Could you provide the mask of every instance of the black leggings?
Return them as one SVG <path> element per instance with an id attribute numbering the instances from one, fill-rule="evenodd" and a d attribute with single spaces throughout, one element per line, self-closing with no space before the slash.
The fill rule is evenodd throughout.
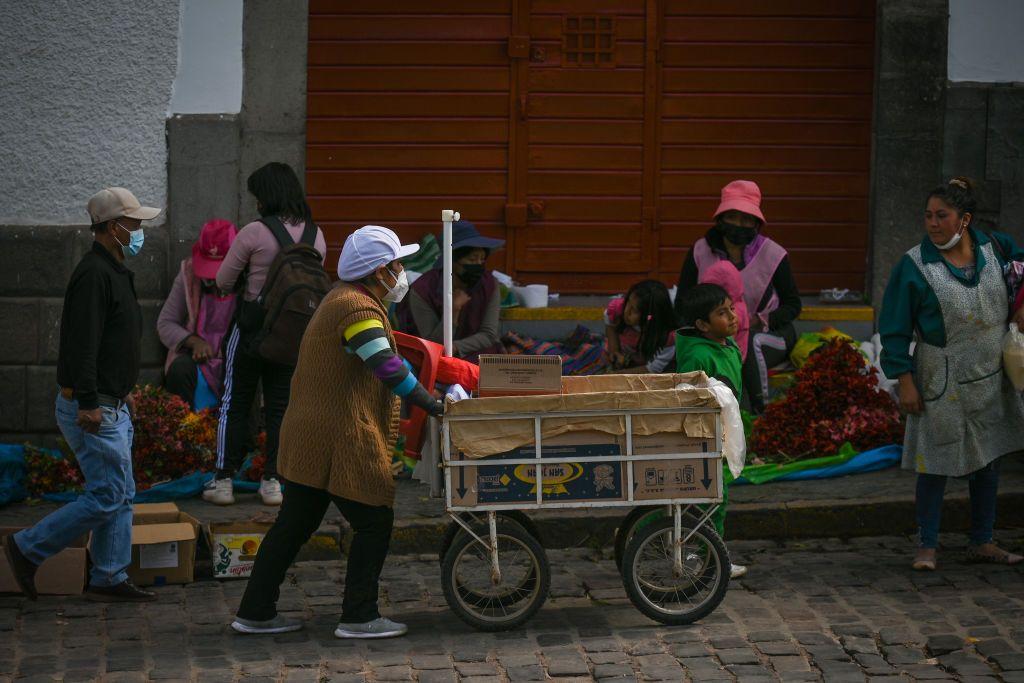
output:
<path id="1" fill-rule="evenodd" d="M 286 573 L 302 546 L 319 527 L 330 503 L 335 505 L 355 532 L 348 555 L 341 623 L 364 623 L 379 618 L 378 603 L 379 580 L 388 551 L 394 519 L 393 508 L 386 506 L 372 506 L 331 495 L 328 491 L 284 481 L 283 501 L 275 522 L 260 545 L 254 567 L 237 614 L 241 618 L 259 621 L 271 619 L 277 614 L 276 605 Z"/>
<path id="2" fill-rule="evenodd" d="M 758 415 L 764 412 L 767 387 L 767 370 L 785 361 L 796 342 L 796 332 L 791 322 L 779 328 L 761 333 L 750 332 L 747 353 L 742 370 L 742 407 Z"/>

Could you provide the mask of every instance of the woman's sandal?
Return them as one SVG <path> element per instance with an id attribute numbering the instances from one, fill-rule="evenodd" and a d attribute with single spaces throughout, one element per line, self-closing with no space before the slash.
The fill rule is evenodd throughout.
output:
<path id="1" fill-rule="evenodd" d="M 1024 556 L 1013 554 L 997 546 L 993 543 L 989 543 L 981 546 L 968 546 L 966 553 L 966 557 L 969 562 L 978 563 L 998 564 L 1012 566 L 1024 562 Z M 982 552 L 980 548 L 986 548 L 987 552 Z"/>
<path id="2" fill-rule="evenodd" d="M 936 550 L 931 548 L 920 548 L 915 556 L 912 566 L 913 570 L 918 571 L 935 571 L 937 565 L 936 560 Z"/>

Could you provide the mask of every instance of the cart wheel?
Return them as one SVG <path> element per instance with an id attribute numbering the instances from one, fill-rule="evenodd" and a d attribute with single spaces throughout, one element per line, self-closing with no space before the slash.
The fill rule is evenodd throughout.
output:
<path id="1" fill-rule="evenodd" d="M 447 603 L 459 618 L 474 628 L 484 631 L 501 631 L 515 628 L 523 624 L 541 607 L 547 596 L 550 585 L 550 568 L 543 547 L 521 526 L 512 520 L 499 518 L 497 522 L 498 552 L 501 580 L 497 585 L 492 582 L 490 551 L 467 533 L 457 534 L 447 552 L 442 565 L 442 584 Z M 474 527 L 474 532 L 485 541 L 489 538 L 488 525 L 479 524 Z"/>
<path id="2" fill-rule="evenodd" d="M 543 540 L 535 523 L 524 512 L 516 510 L 508 510 L 495 513 L 500 517 L 504 517 L 519 524 L 543 546 Z M 439 552 L 439 562 L 443 563 L 446 554 L 452 542 L 459 533 L 465 531 L 462 527 L 453 521 L 446 528 L 441 541 Z M 461 513 L 459 518 L 468 523 L 473 524 L 473 517 L 468 513 Z"/>
<path id="3" fill-rule="evenodd" d="M 615 532 L 614 545 L 614 560 L 621 573 L 623 559 L 627 545 L 637 530 L 666 515 L 665 506 L 642 506 L 632 509 Z M 683 517 L 691 526 L 697 523 L 697 519 L 690 512 L 684 512 Z"/>
<path id="4" fill-rule="evenodd" d="M 691 623 L 708 615 L 720 604 L 728 588 L 730 561 L 724 544 L 715 531 L 706 524 L 699 526 L 682 548 L 682 574 L 676 577 L 673 567 L 673 537 L 674 523 L 671 518 L 661 518 L 638 529 L 627 545 L 622 567 L 623 581 L 627 594 L 638 610 L 653 620 L 670 625 L 682 625 Z M 694 519 L 683 516 L 683 533 L 684 537 L 694 529 Z"/>
<path id="5" fill-rule="evenodd" d="M 642 506 L 633 508 L 623 520 L 619 526 L 615 531 L 614 544 L 614 556 L 616 567 L 621 570 L 622 562 L 628 542 L 632 537 L 636 530 L 637 523 L 651 513 L 661 511 L 663 515 L 665 512 L 656 506 Z M 645 519 L 645 524 L 649 521 Z"/>

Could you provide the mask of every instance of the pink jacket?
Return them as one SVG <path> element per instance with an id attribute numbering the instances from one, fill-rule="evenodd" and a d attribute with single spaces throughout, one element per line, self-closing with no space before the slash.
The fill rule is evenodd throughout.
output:
<path id="1" fill-rule="evenodd" d="M 723 288 L 732 300 L 739 322 L 738 330 L 734 338 L 740 350 L 742 358 L 745 362 L 747 353 L 750 324 L 750 317 L 744 297 L 744 288 L 742 275 L 735 265 L 725 259 L 711 265 L 702 271 L 699 278 L 699 284 L 714 284 Z"/>

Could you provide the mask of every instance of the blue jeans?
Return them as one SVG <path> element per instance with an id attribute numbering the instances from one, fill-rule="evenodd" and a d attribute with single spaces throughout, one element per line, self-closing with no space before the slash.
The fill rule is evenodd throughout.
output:
<path id="1" fill-rule="evenodd" d="M 19 532 L 14 536 L 18 547 L 28 560 L 38 565 L 51 556 L 59 552 L 87 533 L 91 532 L 90 553 L 92 562 L 90 585 L 100 587 L 114 586 L 128 579 L 126 569 L 131 561 L 132 500 L 135 494 L 131 455 L 133 427 L 127 408 L 102 408 L 102 422 L 97 434 L 90 434 L 76 425 L 78 404 L 58 395 L 56 402 L 56 419 L 64 438 L 75 454 L 85 479 L 85 490 L 77 499 L 52 513 L 32 527 Z"/>
<path id="2" fill-rule="evenodd" d="M 970 545 L 982 545 L 992 541 L 996 510 L 998 479 L 998 459 L 968 476 L 970 496 L 971 520 L 969 539 Z M 916 489 L 916 510 L 919 529 L 920 548 L 937 548 L 942 505 L 947 476 L 918 473 Z"/>

